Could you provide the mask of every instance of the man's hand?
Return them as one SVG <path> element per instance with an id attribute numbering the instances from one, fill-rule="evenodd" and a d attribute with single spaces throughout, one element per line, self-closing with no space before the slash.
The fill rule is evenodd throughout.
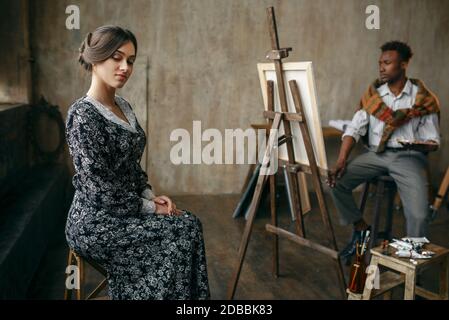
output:
<path id="1" fill-rule="evenodd" d="M 340 179 L 344 174 L 346 170 L 346 160 L 343 159 L 339 159 L 333 169 L 329 171 L 328 178 L 326 182 L 332 188 L 334 188 L 336 184 L 337 179 Z"/>
<path id="2" fill-rule="evenodd" d="M 346 168 L 346 160 L 349 156 L 352 149 L 356 141 L 352 136 L 345 136 L 343 139 L 338 158 L 337 162 L 334 169 L 330 170 L 328 175 L 327 184 L 332 188 L 334 188 L 336 184 L 336 180 L 341 178 L 345 172 Z"/>

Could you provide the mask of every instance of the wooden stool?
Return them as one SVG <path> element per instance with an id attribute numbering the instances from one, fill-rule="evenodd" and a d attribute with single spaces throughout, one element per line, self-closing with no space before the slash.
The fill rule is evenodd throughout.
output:
<path id="1" fill-rule="evenodd" d="M 380 274 L 380 292 L 385 291 L 385 286 L 383 289 L 382 284 L 389 283 L 389 286 L 395 287 L 401 283 L 405 283 L 404 300 L 414 300 L 416 295 L 433 300 L 448 300 L 449 259 L 449 249 L 444 248 L 433 244 L 426 244 L 423 249 L 435 252 L 435 256 L 429 259 L 416 259 L 416 264 L 412 263 L 409 258 L 399 258 L 395 255 L 396 249 L 389 246 L 385 255 L 381 247 L 377 247 L 371 250 L 372 257 L 370 265 L 378 268 L 382 266 L 400 273 L 393 274 L 391 271 Z M 429 267 L 440 264 L 440 273 L 439 294 L 427 290 L 421 287 L 416 286 L 416 279 L 417 275 Z M 370 288 L 366 285 L 361 299 L 368 300 L 374 297 Z M 389 276 L 388 283 L 381 278 Z"/>
<path id="2" fill-rule="evenodd" d="M 377 245 L 377 240 L 380 238 L 391 241 L 392 237 L 392 228 L 394 204 L 397 188 L 393 179 L 389 176 L 379 176 L 369 181 L 365 184 L 360 203 L 360 210 L 363 214 L 369 192 L 370 185 L 376 185 L 374 212 L 370 240 L 368 247 L 369 249 Z M 385 229 L 379 232 L 382 202 L 385 202 L 385 198 L 387 198 L 387 212 L 385 220 Z"/>
<path id="3" fill-rule="evenodd" d="M 383 296 L 384 299 L 391 299 L 392 290 L 404 283 L 404 277 L 395 273 L 391 271 L 387 271 L 383 273 L 381 278 L 380 276 L 380 284 L 379 289 L 372 289 L 370 299 L 373 299 L 379 296 Z M 363 300 L 363 294 L 354 293 L 347 289 L 346 291 L 348 295 L 348 300 Z"/>
<path id="4" fill-rule="evenodd" d="M 76 291 L 76 300 L 81 300 L 98 299 L 104 300 L 109 298 L 105 297 L 97 297 L 100 292 L 107 284 L 107 272 L 99 265 L 95 262 L 89 259 L 82 257 L 70 249 L 68 257 L 68 265 L 76 265 L 78 272 L 78 280 L 79 288 L 71 289 L 67 288 L 67 284 L 65 287 L 64 300 L 71 300 L 72 296 L 72 291 Z M 87 263 L 100 273 L 105 277 L 95 289 L 85 297 L 84 292 L 84 282 L 85 276 L 84 271 L 85 263 Z M 69 276 L 70 275 L 66 274 L 66 281 Z"/>

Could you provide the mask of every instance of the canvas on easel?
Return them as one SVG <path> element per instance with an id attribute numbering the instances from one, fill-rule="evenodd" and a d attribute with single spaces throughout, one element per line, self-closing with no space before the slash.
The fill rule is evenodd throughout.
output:
<path id="1" fill-rule="evenodd" d="M 291 62 L 283 64 L 283 71 L 285 83 L 291 80 L 296 80 L 300 89 L 303 105 L 311 133 L 314 151 L 320 169 L 326 171 L 328 168 L 323 136 L 319 114 L 317 107 L 317 101 L 314 77 L 313 74 L 312 62 Z M 275 68 L 273 63 L 261 63 L 257 64 L 263 99 L 265 110 L 268 110 L 268 94 L 266 85 L 267 81 L 273 81 L 274 87 L 274 108 L 277 113 L 281 111 L 280 101 L 278 92 Z M 295 162 L 305 165 L 309 165 L 309 162 L 298 123 L 290 123 L 293 134 L 293 144 L 294 148 Z M 304 215 L 311 210 L 311 205 L 307 185 L 306 174 L 298 172 L 301 203 Z M 287 87 L 287 103 L 289 112 L 296 112 L 293 99 L 289 87 Z M 287 161 L 287 148 L 285 144 L 279 148 L 279 159 Z M 279 132 L 279 136 L 285 135 L 284 125 L 282 122 Z"/>
<path id="2" fill-rule="evenodd" d="M 295 80 L 299 87 L 305 117 L 306 117 L 312 140 L 312 144 L 318 167 L 323 171 L 327 171 L 328 169 L 325 147 L 318 107 L 315 83 L 313 73 L 312 62 L 291 62 L 283 64 L 283 73 L 286 84 L 291 80 Z M 276 77 L 275 68 L 273 63 L 258 63 L 258 70 L 265 110 L 268 110 L 268 106 L 267 81 L 273 81 L 274 85 L 274 107 L 276 112 L 280 112 L 281 109 Z M 304 165 L 309 165 L 309 162 L 303 140 L 299 124 L 295 122 L 290 123 L 293 134 L 293 142 L 295 162 Z M 294 113 L 296 112 L 292 94 L 289 86 L 286 86 L 286 91 L 288 111 Z M 287 150 L 286 145 L 282 145 L 279 149 L 279 159 L 287 161 Z M 281 136 L 286 132 L 282 123 L 278 134 Z"/>

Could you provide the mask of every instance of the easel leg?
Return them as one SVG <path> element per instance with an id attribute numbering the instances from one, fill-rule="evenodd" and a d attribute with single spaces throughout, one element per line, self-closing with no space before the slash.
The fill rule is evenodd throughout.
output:
<path id="1" fill-rule="evenodd" d="M 228 299 L 233 299 L 243 263 L 248 245 L 254 221 L 260 202 L 264 185 L 267 177 L 265 168 L 262 167 L 258 178 L 257 183 L 250 207 L 248 219 L 244 231 L 239 249 L 238 260 L 237 266 L 228 290 Z M 277 130 L 271 130 L 269 140 L 262 163 L 263 166 L 268 166 L 271 156 L 275 141 L 277 144 Z M 273 122 L 272 128 L 277 129 L 279 128 L 281 117 L 280 115 L 276 115 Z"/>
<path id="2" fill-rule="evenodd" d="M 278 225 L 278 219 L 276 209 L 276 176 L 271 174 L 270 179 L 270 195 L 271 219 L 271 223 L 276 226 Z M 274 277 L 277 278 L 279 275 L 279 238 L 277 234 L 273 234 L 273 251 L 272 272 Z M 273 81 L 267 81 L 268 105 L 268 110 L 274 111 L 274 85 Z M 270 127 L 273 127 L 273 121 L 269 120 Z M 289 186 L 286 187 L 289 189 Z"/>
<path id="3" fill-rule="evenodd" d="M 237 284 L 238 281 L 248 245 L 256 213 L 257 212 L 264 183 L 266 177 L 260 174 L 256 187 L 252 202 L 251 202 L 248 219 L 246 223 L 239 249 L 238 260 L 237 266 L 231 281 L 231 285 L 228 290 L 228 299 L 232 300 L 234 296 Z"/>
<path id="4" fill-rule="evenodd" d="M 278 218 L 276 210 L 276 175 L 271 175 L 269 179 L 270 181 L 270 194 L 271 216 L 271 223 L 276 226 L 278 226 Z M 273 267 L 272 272 L 274 277 L 277 278 L 279 275 L 279 238 L 277 234 L 273 234 Z"/>

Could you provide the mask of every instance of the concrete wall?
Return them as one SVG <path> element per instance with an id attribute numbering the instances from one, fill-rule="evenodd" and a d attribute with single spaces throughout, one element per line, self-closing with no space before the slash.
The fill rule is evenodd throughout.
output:
<path id="1" fill-rule="evenodd" d="M 307 0 L 273 1 L 251 0 L 135 0 L 131 1 L 105 0 L 64 1 L 42 0 L 32 2 L 32 48 L 36 62 L 34 70 L 36 96 L 43 95 L 52 103 L 60 105 L 64 114 L 71 103 L 86 92 L 89 86 L 89 77 L 77 65 L 76 59 L 78 46 L 86 33 L 103 24 L 117 24 L 130 29 L 136 34 L 139 44 L 138 59 L 135 72 L 140 75 L 138 85 L 131 82 L 122 94 L 131 100 L 140 101 L 138 108 L 149 111 L 142 121 L 147 125 L 149 136 L 149 151 L 145 161 L 151 181 L 159 193 L 176 194 L 188 193 L 197 194 L 202 193 L 211 194 L 239 192 L 248 168 L 246 165 L 172 165 L 169 158 L 170 150 L 174 143 L 169 141 L 170 132 L 178 127 L 192 131 L 192 120 L 202 120 L 202 129 L 216 128 L 223 132 L 225 128 L 248 128 L 251 123 L 263 122 L 261 114 L 263 108 L 256 66 L 256 62 L 264 62 L 265 52 L 271 47 L 267 31 L 265 7 L 275 6 L 281 45 L 295 48 L 289 61 L 313 60 L 321 120 L 325 125 L 331 119 L 347 119 L 351 117 L 362 93 L 370 82 L 377 76 L 377 63 L 380 45 L 389 40 L 397 39 L 409 42 L 415 54 L 410 66 L 409 75 L 423 80 L 439 96 L 443 109 L 441 123 L 445 124 L 449 119 L 445 106 L 449 103 L 448 79 L 449 25 L 449 0 L 396 0 L 392 1 L 328 0 Z M 449 132 L 443 124 L 442 132 L 443 140 L 442 151 L 432 155 L 432 173 L 435 186 L 446 168 L 449 149 L 447 142 Z M 366 30 L 365 25 L 365 7 L 371 3 L 380 6 L 381 30 Z M 81 12 L 81 30 L 67 30 L 65 26 L 65 7 L 70 4 L 77 4 Z M 337 149 L 335 145 L 327 150 L 329 162 L 333 163 Z"/>
<path id="2" fill-rule="evenodd" d="M 27 20 L 28 22 L 28 4 L 26 0 L 18 1 L 0 1 L 0 93 L 0 111 L 6 109 L 8 105 L 27 103 L 31 101 L 31 77 L 29 57 L 29 38 Z"/>

